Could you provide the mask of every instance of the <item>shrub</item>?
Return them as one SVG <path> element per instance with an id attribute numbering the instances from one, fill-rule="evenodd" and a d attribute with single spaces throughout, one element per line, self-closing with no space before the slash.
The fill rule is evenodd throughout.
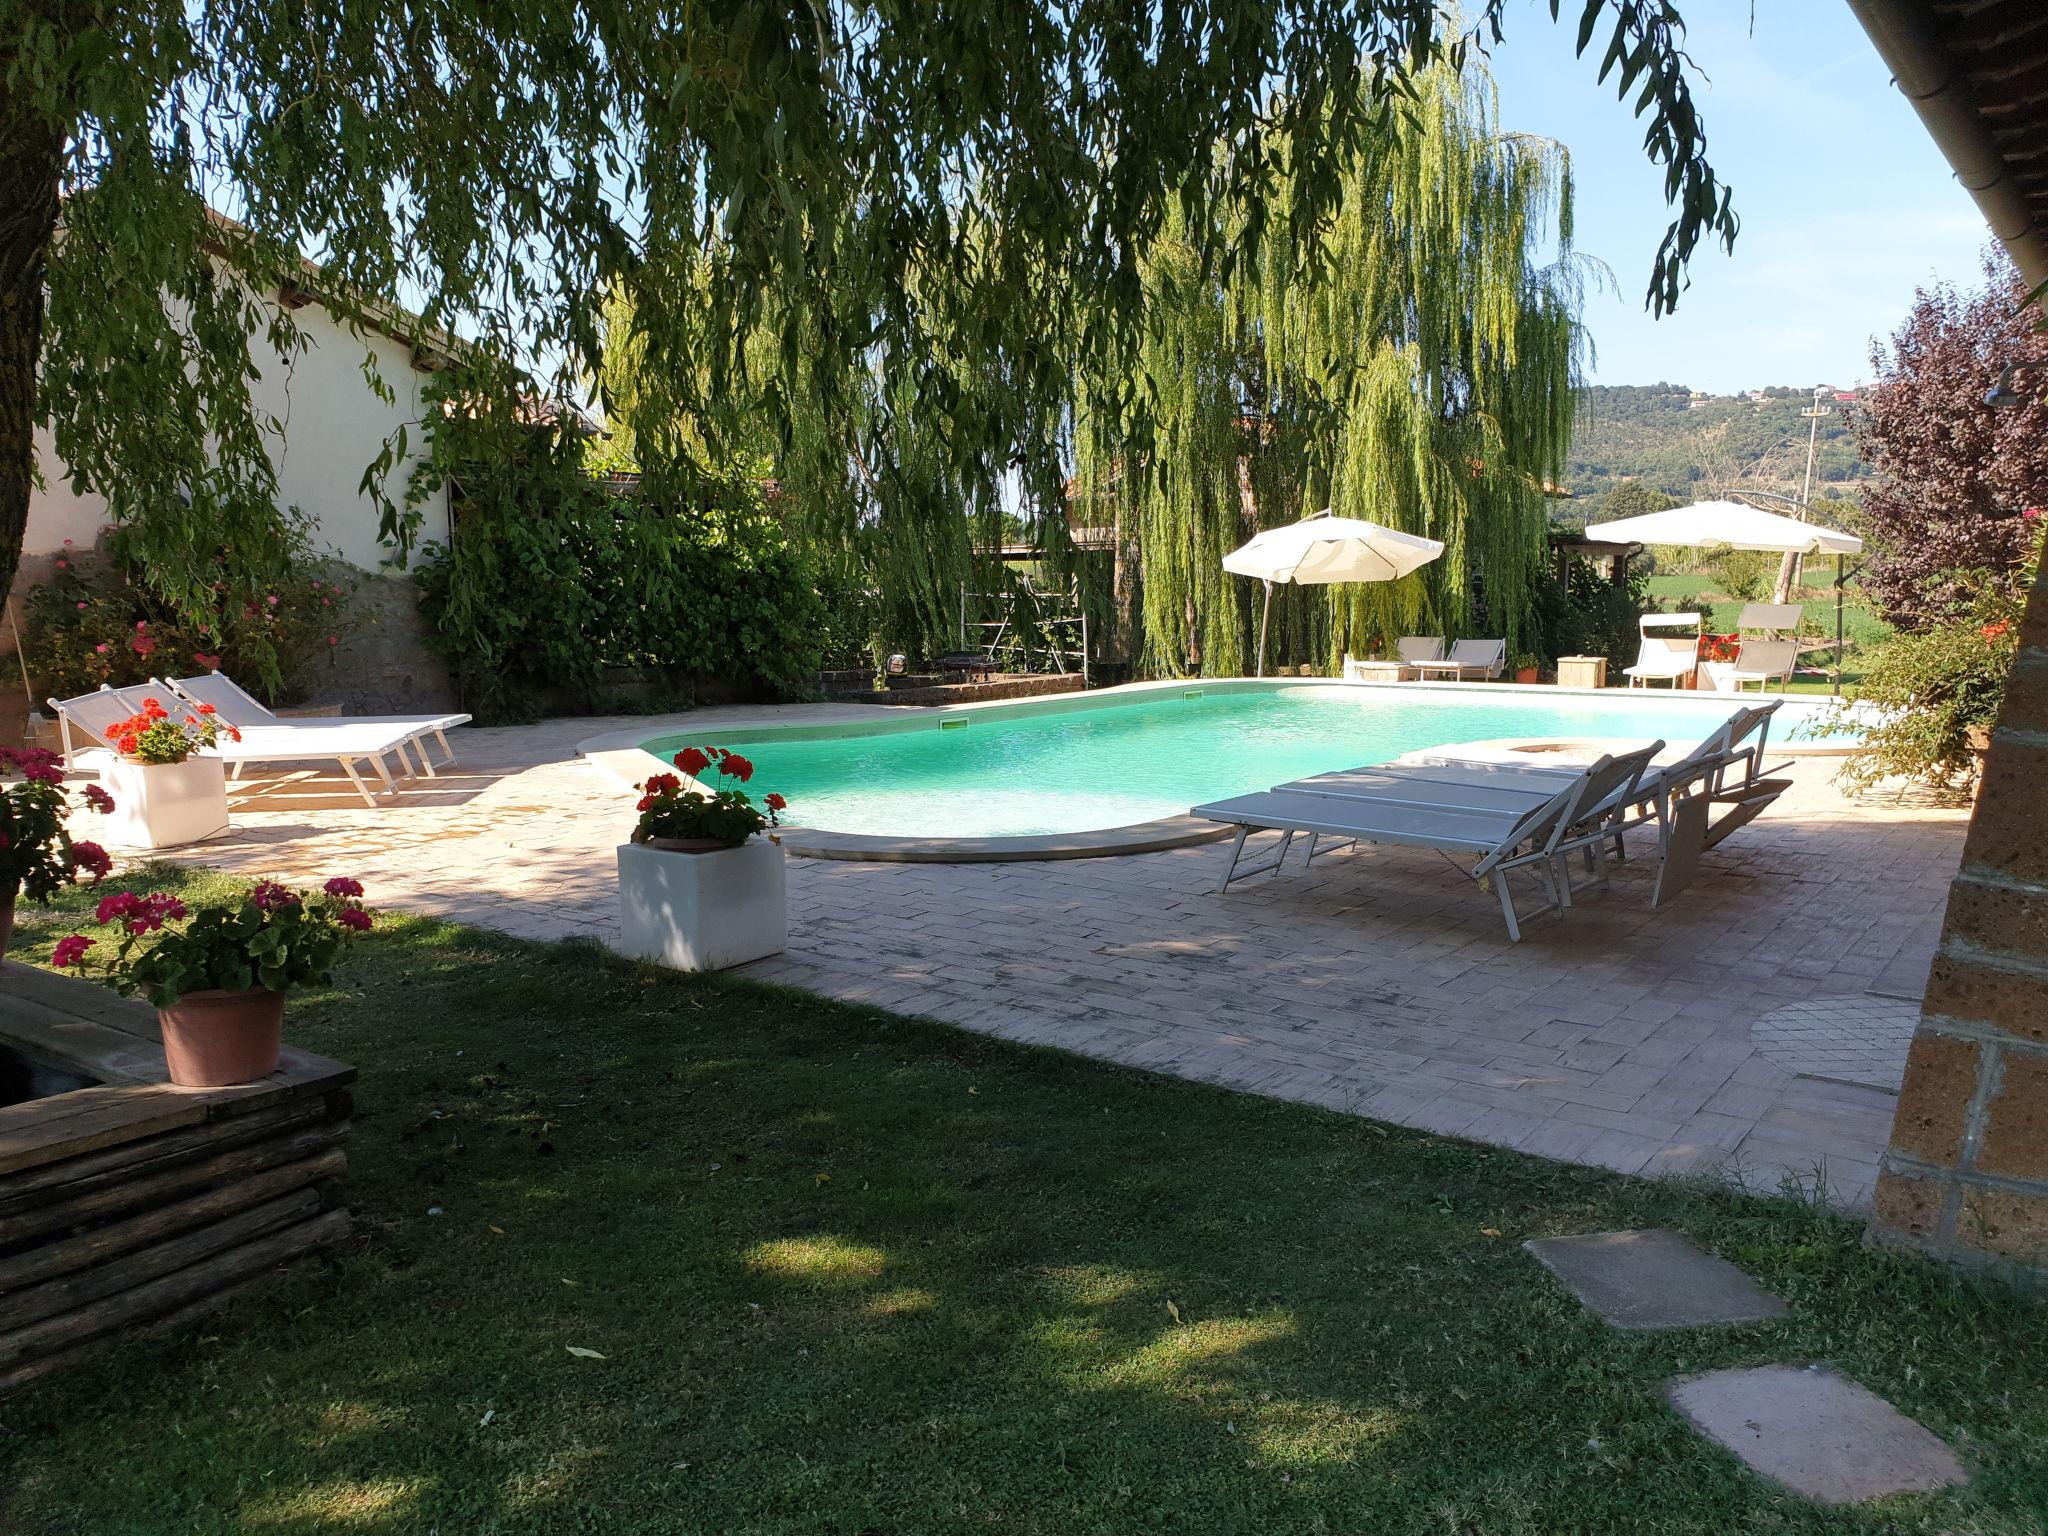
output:
<path id="1" fill-rule="evenodd" d="M 679 506 L 623 495 L 583 472 L 580 443 L 563 435 L 526 429 L 485 435 L 479 422 L 477 434 L 453 450 L 471 454 L 454 472 L 461 491 L 450 541 L 428 544 L 417 573 L 433 646 L 447 661 L 468 707 L 486 719 L 533 718 L 557 689 L 595 705 L 610 668 L 672 674 L 680 681 L 711 673 L 782 699 L 815 697 L 824 613 L 809 570 L 765 507 L 759 481 L 743 474 L 704 480 L 695 504 Z"/>
<path id="2" fill-rule="evenodd" d="M 1884 712 L 1878 723 L 1864 730 L 1862 744 L 1851 754 L 1839 777 L 1848 788 L 1860 790 L 1892 777 L 1957 793 L 1966 788 L 1977 767 L 1974 738 L 1994 724 L 2017 647 L 2021 596 L 2001 588 L 1983 591 L 1965 617 L 1894 638 L 1878 651 L 1861 689 L 1861 697 Z"/>
<path id="3" fill-rule="evenodd" d="M 1709 569 L 1718 585 L 1728 596 L 1747 602 L 1766 601 L 1771 594 L 1781 562 L 1780 555 L 1762 551 L 1726 549 L 1715 553 L 1709 563 Z"/>
<path id="4" fill-rule="evenodd" d="M 27 593 L 23 647 L 31 678 L 42 694 L 62 698 L 96 690 L 102 684 L 119 687 L 161 676 L 215 670 L 228 672 L 269 704 L 289 701 L 315 658 L 337 644 L 345 628 L 350 591 L 313 554 L 303 518 L 294 520 L 280 570 L 261 600 L 238 603 L 226 597 L 226 584 L 215 587 L 216 607 L 195 619 L 155 596 L 119 529 L 109 536 L 104 554 L 64 552 L 53 579 Z"/>
<path id="5" fill-rule="evenodd" d="M 1543 652 L 1551 658 L 1567 655 L 1595 655 L 1607 657 L 1611 673 L 1634 663 L 1639 649 L 1641 615 L 1654 609 L 1647 595 L 1648 571 L 1632 567 L 1623 581 L 1602 576 L 1593 564 L 1572 559 L 1565 584 L 1549 578 L 1538 587 L 1536 597 L 1537 624 Z"/>

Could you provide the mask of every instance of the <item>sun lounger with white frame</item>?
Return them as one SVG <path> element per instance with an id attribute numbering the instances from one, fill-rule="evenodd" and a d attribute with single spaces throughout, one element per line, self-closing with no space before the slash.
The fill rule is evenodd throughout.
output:
<path id="1" fill-rule="evenodd" d="M 408 727 L 318 723 L 239 727 L 241 741 L 222 734 L 209 752 L 225 761 L 234 779 L 251 763 L 300 763 L 334 761 L 368 805 L 378 802 L 359 769 L 366 764 L 390 795 L 397 790 L 384 757 L 395 754 L 408 774 L 411 768 L 402 748 L 412 733 Z M 141 684 L 118 689 L 108 688 L 69 699 L 47 701 L 57 715 L 66 763 L 75 763 L 83 752 L 74 733 L 82 733 L 101 745 L 109 742 L 108 731 L 141 711 L 145 702 L 153 699 L 175 720 L 192 712 L 192 704 L 157 684 Z"/>
<path id="2" fill-rule="evenodd" d="M 1695 670 L 1698 660 L 1701 614 L 1696 613 L 1644 614 L 1639 621 L 1640 644 L 1636 663 L 1623 669 L 1631 687 L 1646 687 L 1657 681 L 1675 687 Z M 1674 634 L 1652 634 L 1652 629 L 1682 631 Z"/>
<path id="3" fill-rule="evenodd" d="M 1535 877 L 1547 898 L 1537 913 L 1570 905 L 1569 882 L 1559 879 L 1570 854 L 1605 836 L 1602 809 L 1630 788 L 1660 744 L 1620 759 L 1603 758 L 1560 783 L 1549 795 L 1533 796 L 1505 786 L 1455 786 L 1393 775 L 1376 788 L 1360 780 L 1343 793 L 1281 788 L 1197 806 L 1191 814 L 1238 828 L 1221 889 L 1240 879 L 1280 868 L 1296 835 L 1307 834 L 1305 865 L 1318 853 L 1363 843 L 1417 847 L 1473 858 L 1469 877 L 1494 889 L 1510 939 L 1520 941 L 1521 929 L 1509 876 L 1524 870 Z M 1262 831 L 1280 834 L 1270 854 L 1247 865 L 1242 861 L 1247 838 Z"/>
<path id="4" fill-rule="evenodd" d="M 193 703 L 210 704 L 221 719 L 245 730 L 256 727 L 406 727 L 427 777 L 434 778 L 434 767 L 425 747 L 425 737 L 433 736 L 443 752 L 443 766 L 452 766 L 456 760 L 445 731 L 471 721 L 471 714 L 457 712 L 415 715 L 330 716 L 279 717 L 224 673 L 211 672 L 191 677 L 157 680 Z"/>
<path id="5" fill-rule="evenodd" d="M 1417 669 L 1425 679 L 1433 676 L 1446 675 L 1457 681 L 1497 679 L 1501 674 L 1506 662 L 1506 639 L 1474 639 L 1455 641 L 1446 657 L 1440 660 L 1415 662 Z"/>
<path id="6" fill-rule="evenodd" d="M 1410 667 L 1418 667 L 1427 662 L 1435 662 L 1441 660 L 1444 654 L 1444 641 L 1442 637 L 1407 636 L 1396 640 L 1395 653 L 1400 663 Z"/>

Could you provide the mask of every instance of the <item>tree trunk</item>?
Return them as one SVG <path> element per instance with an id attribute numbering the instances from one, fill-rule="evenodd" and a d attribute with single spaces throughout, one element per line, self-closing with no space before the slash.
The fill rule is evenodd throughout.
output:
<path id="1" fill-rule="evenodd" d="M 45 264 L 58 219 L 58 188 L 63 149 L 62 136 L 29 103 L 9 94 L 0 75 L 0 606 L 11 593 L 21 554 L 35 470 L 35 402 L 45 303 Z"/>
<path id="2" fill-rule="evenodd" d="M 1802 560 L 1798 552 L 1788 551 L 1781 556 L 1781 562 L 1773 588 L 1772 603 L 1780 605 L 1788 604 L 1792 599 L 1791 594 L 1800 579 Z"/>

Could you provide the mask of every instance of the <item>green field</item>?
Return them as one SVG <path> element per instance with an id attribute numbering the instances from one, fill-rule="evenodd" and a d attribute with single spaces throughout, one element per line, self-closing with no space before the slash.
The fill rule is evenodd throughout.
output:
<path id="1" fill-rule="evenodd" d="M 590 947 L 535 945 L 423 920 L 389 920 L 333 986 L 294 1001 L 289 1037 L 361 1068 L 347 1186 L 358 1234 L 332 1265 L 307 1264 L 178 1337 L 133 1342 L 64 1383 L 0 1403 L 0 1531 L 49 1536 L 301 1536 L 337 1532 L 456 1536 L 840 1536 L 936 1533 L 1481 1536 L 1899 1533 L 2038 1536 L 2048 1500 L 2048 1307 L 1987 1279 L 1864 1248 L 1861 1227 L 1801 1201 L 1645 1182 L 985 1039 L 959 1030 L 746 983 L 633 968 Z M 1843 1510 L 1811 1505 L 1759 1479 L 1683 1426 L 1662 1399 L 1671 1377 L 1727 1365 L 1828 1360 L 1955 1444 L 1975 1474 L 1967 1489 Z M 1791 1304 L 1778 1325 L 1659 1333 L 1616 1333 L 1585 1313 L 1519 1246 L 1531 1235 L 1676 1227 L 1760 1277 Z M 89 899 L 79 892 L 66 915 L 25 912 L 24 953 L 43 957 Z"/>

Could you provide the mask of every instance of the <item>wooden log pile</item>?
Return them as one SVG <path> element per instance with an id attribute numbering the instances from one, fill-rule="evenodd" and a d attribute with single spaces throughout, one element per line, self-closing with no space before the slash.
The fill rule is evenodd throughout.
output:
<path id="1" fill-rule="evenodd" d="M 285 1264 L 336 1242 L 349 1228 L 335 1185 L 345 1166 L 354 1069 L 288 1048 L 277 1072 L 258 1083 L 223 1089 L 175 1089 L 165 1083 L 153 1012 L 85 984 L 11 963 L 0 974 L 0 1043 L 95 1079 L 96 1085 L 0 1108 L 0 1395 L 56 1373 L 138 1330 L 176 1326 Z"/>

